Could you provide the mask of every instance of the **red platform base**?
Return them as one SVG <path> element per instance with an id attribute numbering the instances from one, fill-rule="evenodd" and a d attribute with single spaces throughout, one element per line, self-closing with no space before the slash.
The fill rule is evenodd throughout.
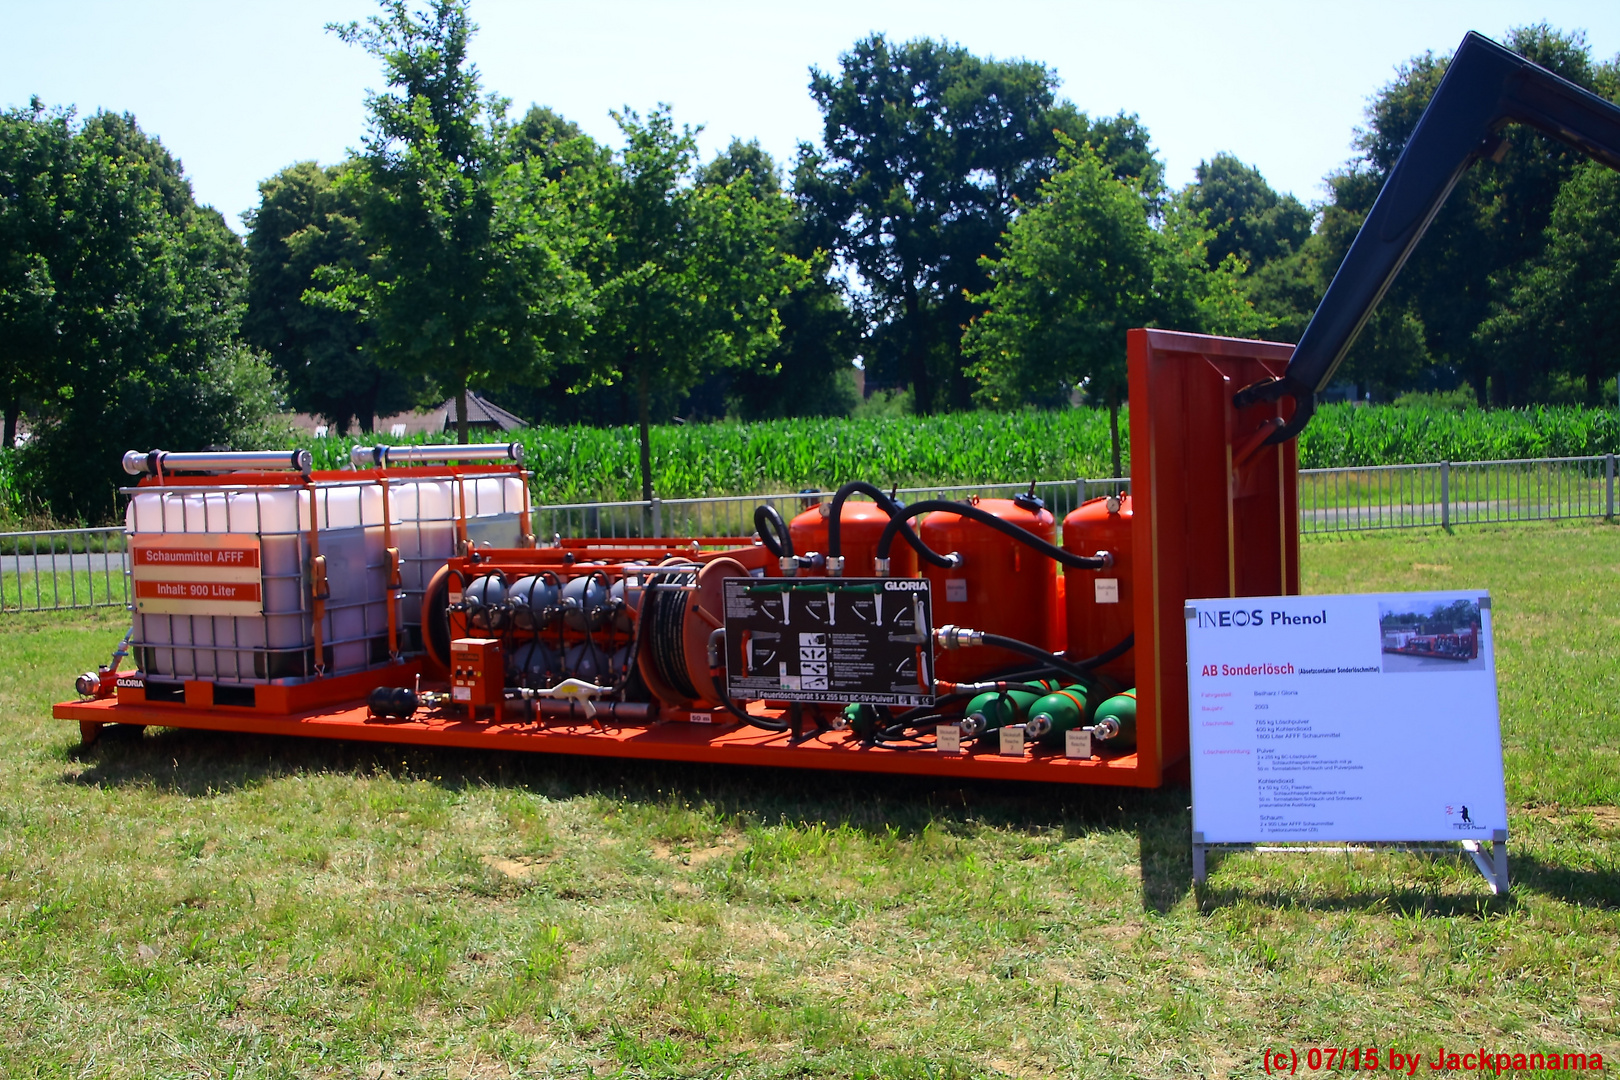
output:
<path id="1" fill-rule="evenodd" d="M 319 709 L 280 718 L 247 711 L 227 713 L 179 707 L 99 701 L 61 703 L 52 708 L 55 718 L 80 721 L 88 742 L 108 723 L 405 744 L 557 753 L 607 757 L 984 779 L 1155 787 L 1161 778 L 1140 767 L 1136 754 L 1104 759 L 1074 760 L 1040 747 L 1019 758 L 983 752 L 948 755 L 929 749 L 902 750 L 865 746 L 848 732 L 825 732 L 794 741 L 788 733 L 769 732 L 739 724 L 703 724 L 671 719 L 644 725 L 593 725 L 554 721 L 487 721 L 433 716 L 401 722 L 372 719 L 363 705 Z"/>

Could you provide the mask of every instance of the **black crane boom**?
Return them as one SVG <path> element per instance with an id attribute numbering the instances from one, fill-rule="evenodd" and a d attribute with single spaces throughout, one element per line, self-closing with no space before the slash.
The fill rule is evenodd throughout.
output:
<path id="1" fill-rule="evenodd" d="M 1524 123 L 1620 171 L 1620 108 L 1477 33 L 1469 32 L 1463 40 L 1296 347 L 1283 376 L 1244 387 L 1233 398 L 1237 407 L 1289 397 L 1296 403 L 1292 417 L 1266 440 L 1276 444 L 1298 435 L 1313 415 L 1315 394 L 1326 388 L 1360 331 L 1463 173 L 1480 158 L 1493 156 L 1504 144 L 1499 130 L 1509 123 Z"/>

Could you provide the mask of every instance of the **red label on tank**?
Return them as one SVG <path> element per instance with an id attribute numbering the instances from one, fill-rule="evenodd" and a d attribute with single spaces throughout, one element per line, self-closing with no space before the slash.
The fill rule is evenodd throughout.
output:
<path id="1" fill-rule="evenodd" d="M 218 548 L 196 547 L 158 546 L 137 544 L 133 549 L 133 560 L 137 567 L 253 568 L 260 566 L 260 553 L 258 547 L 222 547 Z"/>
<path id="2" fill-rule="evenodd" d="M 207 581 L 177 581 L 139 580 L 134 583 L 136 599 L 153 599 L 258 603 L 262 597 L 259 583 Z"/>

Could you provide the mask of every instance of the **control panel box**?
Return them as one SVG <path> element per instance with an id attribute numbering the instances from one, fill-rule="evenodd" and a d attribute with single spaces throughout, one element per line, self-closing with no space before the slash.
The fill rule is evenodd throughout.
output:
<path id="1" fill-rule="evenodd" d="M 451 692 L 453 702 L 472 707 L 498 707 L 503 703 L 505 678 L 504 658 L 501 641 L 493 639 L 456 638 L 450 644 Z"/>

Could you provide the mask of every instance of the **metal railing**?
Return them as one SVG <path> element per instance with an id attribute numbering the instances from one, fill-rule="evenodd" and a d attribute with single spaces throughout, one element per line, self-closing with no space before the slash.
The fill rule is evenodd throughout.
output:
<path id="1" fill-rule="evenodd" d="M 123 527 L 109 527 L 26 532 L 0 533 L 0 611 L 5 613 L 128 605 L 128 587 L 126 539 Z"/>
<path id="2" fill-rule="evenodd" d="M 1436 463 L 1332 469 L 1306 469 L 1299 472 L 1300 531 L 1307 535 L 1368 530 L 1541 520 L 1615 517 L 1617 458 L 1609 456 Z M 0 533 L 0 613 L 128 605 L 127 558 L 122 528 Z M 810 491 L 782 494 L 534 506 L 533 527 L 542 544 L 553 538 L 732 537 L 752 534 L 754 507 L 768 502 L 788 517 L 831 496 L 832 492 Z M 1085 500 L 1130 489 L 1128 478 L 1037 482 L 1034 490 L 1060 519 Z M 1027 483 L 929 486 L 897 489 L 896 497 L 907 503 L 923 498 L 1007 497 L 1030 488 Z"/>
<path id="3" fill-rule="evenodd" d="M 1581 518 L 1614 518 L 1616 507 L 1616 455 L 1586 457 L 1433 463 L 1360 468 L 1299 470 L 1300 528 L 1303 535 L 1394 528 Z"/>

